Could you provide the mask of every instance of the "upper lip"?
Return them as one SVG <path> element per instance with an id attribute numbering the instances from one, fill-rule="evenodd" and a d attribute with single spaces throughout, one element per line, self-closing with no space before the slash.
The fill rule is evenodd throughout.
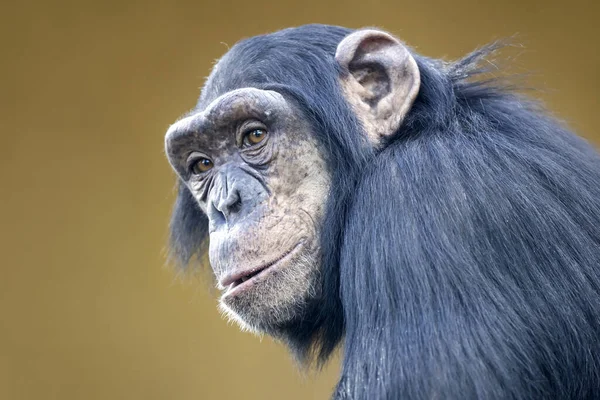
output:
<path id="1" fill-rule="evenodd" d="M 241 271 L 231 273 L 227 275 L 223 278 L 219 282 L 222 287 L 226 287 L 231 284 L 239 281 L 243 278 L 251 275 L 255 275 L 264 270 L 274 265 L 290 254 L 299 246 L 304 242 L 300 241 L 292 248 L 273 260 L 260 266 L 248 269 Z"/>

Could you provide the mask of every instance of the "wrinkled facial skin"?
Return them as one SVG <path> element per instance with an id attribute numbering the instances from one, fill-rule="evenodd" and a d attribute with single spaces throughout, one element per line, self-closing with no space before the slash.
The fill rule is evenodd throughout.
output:
<path id="1" fill-rule="evenodd" d="M 173 124 L 166 135 L 166 152 L 172 166 L 197 200 L 199 205 L 209 218 L 210 245 L 209 259 L 222 294 L 220 308 L 245 329 L 270 333 L 302 317 L 308 306 L 320 298 L 320 267 L 319 234 L 330 181 L 326 166 L 310 127 L 296 107 L 277 92 L 249 88 L 229 92 L 216 99 L 206 108 Z M 213 168 L 195 175 L 189 166 L 201 158 L 211 159 Z M 257 129 L 267 132 L 260 143 L 252 144 L 245 135 Z"/>

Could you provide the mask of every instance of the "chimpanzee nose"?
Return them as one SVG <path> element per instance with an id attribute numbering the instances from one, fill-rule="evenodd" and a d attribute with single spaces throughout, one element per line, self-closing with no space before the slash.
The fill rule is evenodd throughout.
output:
<path id="1" fill-rule="evenodd" d="M 213 186 L 208 195 L 208 200 L 206 206 L 206 212 L 209 219 L 209 232 L 213 232 L 224 227 L 231 228 L 239 222 L 255 212 L 259 206 L 269 195 L 268 191 L 264 182 L 258 179 L 252 174 L 234 165 L 225 165 L 214 179 Z"/>
<path id="2" fill-rule="evenodd" d="M 240 184 L 239 177 L 235 178 L 235 170 L 226 167 L 219 175 L 215 182 L 215 187 L 207 208 L 207 214 L 210 224 L 214 230 L 222 226 L 227 225 L 231 226 L 235 223 L 234 219 L 242 210 L 242 194 L 240 191 Z"/>
<path id="3" fill-rule="evenodd" d="M 240 194 L 237 188 L 233 187 L 226 193 L 220 198 L 215 206 L 216 210 L 221 213 L 226 222 L 230 222 L 232 216 L 240 211 L 242 203 Z"/>

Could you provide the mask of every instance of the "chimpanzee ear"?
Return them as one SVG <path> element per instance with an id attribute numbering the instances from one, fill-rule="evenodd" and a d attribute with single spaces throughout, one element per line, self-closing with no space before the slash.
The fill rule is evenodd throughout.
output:
<path id="1" fill-rule="evenodd" d="M 171 219 L 170 230 L 170 242 L 172 255 L 181 267 L 186 267 L 194 256 L 201 256 L 201 253 L 204 248 L 208 234 L 208 219 L 199 206 L 189 190 L 183 183 L 178 182 L 178 194 Z"/>
<path id="2" fill-rule="evenodd" d="M 352 106 L 362 123 L 370 141 L 374 146 L 378 146 L 383 138 L 394 134 L 409 111 L 419 91 L 420 83 L 420 73 L 416 62 L 407 48 L 394 37 L 383 31 L 369 29 L 356 31 L 345 38 L 338 45 L 335 57 L 344 72 L 341 78 L 341 83 L 346 99 Z"/>

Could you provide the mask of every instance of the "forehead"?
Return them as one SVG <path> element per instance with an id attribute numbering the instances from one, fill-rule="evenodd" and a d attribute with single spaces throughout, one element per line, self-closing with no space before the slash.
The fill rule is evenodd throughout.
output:
<path id="1" fill-rule="evenodd" d="M 216 98 L 202 110 L 196 109 L 171 125 L 166 134 L 166 140 L 174 140 L 179 137 L 207 130 L 213 130 L 237 120 L 253 117 L 260 119 L 269 119 L 273 113 L 287 109 L 288 105 L 282 95 L 275 91 L 252 88 L 241 88 L 226 93 Z"/>

